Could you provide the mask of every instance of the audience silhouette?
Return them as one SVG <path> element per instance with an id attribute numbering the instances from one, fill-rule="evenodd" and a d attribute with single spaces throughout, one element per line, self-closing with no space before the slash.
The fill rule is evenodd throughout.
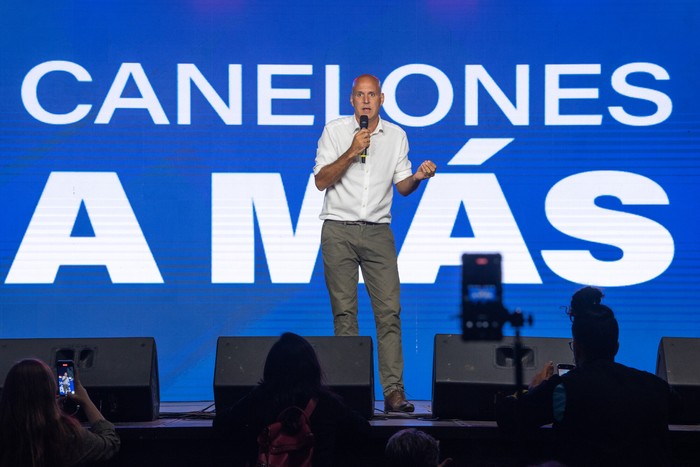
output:
<path id="1" fill-rule="evenodd" d="M 276 420 L 282 411 L 290 407 L 305 408 L 311 399 L 316 399 L 317 404 L 310 417 L 311 430 L 314 435 L 313 467 L 335 466 L 351 460 L 350 447 L 355 454 L 369 436 L 369 422 L 349 407 L 336 395 L 322 383 L 322 371 L 315 351 L 308 341 L 299 335 L 288 332 L 282 335 L 269 351 L 264 367 L 262 381 L 245 397 L 229 408 L 219 408 L 213 425 L 243 452 L 242 461 L 254 466 L 258 450 L 257 438 L 263 429 Z"/>
<path id="2" fill-rule="evenodd" d="M 64 413 L 58 403 L 66 399 L 57 399 L 57 382 L 51 369 L 42 360 L 26 359 L 15 364 L 7 374 L 0 400 L 0 467 L 65 467 L 110 459 L 120 449 L 120 440 L 112 424 L 105 419 L 91 401 L 76 372 L 75 377 L 75 394 L 67 396 L 82 407 L 90 425 L 89 430 L 82 427 L 76 419 Z"/>
<path id="3" fill-rule="evenodd" d="M 612 310 L 601 303 L 603 294 L 598 288 L 586 287 L 573 294 L 568 314 L 572 322 L 572 346 L 576 368 L 561 376 L 554 373 L 554 363 L 549 361 L 535 377 L 527 393 L 498 399 L 496 407 L 498 425 L 509 433 L 524 436 L 529 430 L 552 422 L 556 439 L 556 459 L 570 466 L 616 466 L 665 465 L 669 462 L 668 427 L 670 411 L 677 409 L 677 403 L 667 383 L 655 375 L 616 363 L 614 359 L 619 347 L 618 339 L 619 331 L 618 323 Z"/>

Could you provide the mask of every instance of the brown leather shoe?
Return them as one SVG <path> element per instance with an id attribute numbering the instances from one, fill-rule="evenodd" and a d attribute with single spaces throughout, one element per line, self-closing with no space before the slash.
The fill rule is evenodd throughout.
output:
<path id="1" fill-rule="evenodd" d="M 400 390 L 395 390 L 388 394 L 385 398 L 384 405 L 384 409 L 385 413 L 392 412 L 402 412 L 409 413 L 414 412 L 415 408 L 414 405 L 406 400 L 404 392 Z"/>

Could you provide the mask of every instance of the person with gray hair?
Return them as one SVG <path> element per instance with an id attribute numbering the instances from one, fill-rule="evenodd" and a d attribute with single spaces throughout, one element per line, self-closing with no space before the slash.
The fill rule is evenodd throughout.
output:
<path id="1" fill-rule="evenodd" d="M 439 460 L 440 455 L 439 442 L 427 433 L 412 428 L 402 430 L 394 434 L 388 441 L 385 450 L 385 458 L 387 467 L 444 467 L 448 465 L 453 461 L 449 458 L 440 463 Z"/>

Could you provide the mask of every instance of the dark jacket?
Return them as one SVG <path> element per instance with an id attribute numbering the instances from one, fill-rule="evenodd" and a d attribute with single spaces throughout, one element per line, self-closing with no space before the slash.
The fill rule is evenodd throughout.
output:
<path id="1" fill-rule="evenodd" d="M 552 423 L 555 431 L 557 459 L 569 466 L 611 465 L 618 466 L 647 466 L 669 465 L 669 452 L 668 427 L 670 411 L 675 409 L 676 403 L 667 383 L 654 375 L 607 360 L 596 360 L 585 364 L 560 377 L 556 375 L 519 397 L 500 398 L 497 402 L 497 420 L 500 427 L 513 434 L 518 433 L 522 435 L 539 426 Z"/>

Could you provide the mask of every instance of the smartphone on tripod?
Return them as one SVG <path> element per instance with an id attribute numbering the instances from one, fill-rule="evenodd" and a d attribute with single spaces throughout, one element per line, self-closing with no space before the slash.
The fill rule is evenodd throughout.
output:
<path id="1" fill-rule="evenodd" d="M 502 326 L 509 320 L 509 314 L 502 301 L 502 282 L 501 255 L 497 253 L 467 253 L 462 256 L 462 340 L 499 341 L 503 336 Z"/>

